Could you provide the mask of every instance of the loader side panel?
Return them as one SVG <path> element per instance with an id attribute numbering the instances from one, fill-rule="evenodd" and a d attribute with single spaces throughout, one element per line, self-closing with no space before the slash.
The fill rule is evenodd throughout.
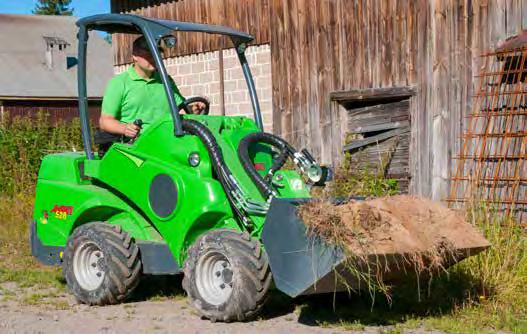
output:
<path id="1" fill-rule="evenodd" d="M 90 161 L 87 165 L 87 173 L 108 189 L 117 193 L 138 208 L 151 223 L 164 239 L 181 266 L 183 262 L 186 249 L 199 232 L 216 228 L 240 228 L 232 220 L 232 210 L 221 184 L 212 177 L 210 163 L 205 157 L 207 156 L 197 139 L 191 136 L 177 138 L 173 136 L 158 138 L 150 146 L 150 154 L 136 150 L 134 145 L 114 144 L 101 161 Z M 188 165 L 187 157 L 192 152 L 198 152 L 202 157 L 202 161 L 196 169 Z M 164 153 L 155 154 L 153 146 Z"/>
<path id="2" fill-rule="evenodd" d="M 84 223 L 96 221 L 106 221 L 110 223 L 119 224 L 136 239 L 143 240 L 160 241 L 160 237 L 153 227 L 128 205 L 109 191 L 92 185 L 78 185 L 69 183 L 43 180 L 39 180 L 37 184 L 37 195 L 35 203 L 34 216 L 38 237 L 43 244 L 49 246 L 65 246 L 68 238 L 74 228 Z"/>
<path id="3" fill-rule="evenodd" d="M 73 152 L 46 155 L 41 165 L 37 182 L 34 215 L 35 226 L 40 240 L 44 245 L 64 246 L 72 230 L 79 225 L 89 222 L 98 221 L 107 221 L 112 224 L 119 224 L 135 238 L 139 240 L 158 241 L 163 240 L 153 226 L 129 203 L 110 191 L 93 184 L 91 179 L 86 175 L 86 167 L 89 163 L 83 153 Z"/>

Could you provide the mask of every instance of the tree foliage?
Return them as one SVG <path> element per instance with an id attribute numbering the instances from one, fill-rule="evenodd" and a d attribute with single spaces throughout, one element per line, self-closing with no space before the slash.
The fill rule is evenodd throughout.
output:
<path id="1" fill-rule="evenodd" d="M 42 15 L 53 15 L 72 16 L 74 8 L 70 8 L 71 2 L 73 0 L 38 0 L 33 11 L 33 14 Z"/>

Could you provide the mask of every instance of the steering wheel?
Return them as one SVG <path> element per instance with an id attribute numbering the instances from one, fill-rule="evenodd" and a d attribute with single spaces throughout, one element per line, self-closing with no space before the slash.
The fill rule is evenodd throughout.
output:
<path id="1" fill-rule="evenodd" d="M 210 104 L 209 100 L 203 97 L 197 96 L 196 97 L 192 97 L 185 100 L 182 104 L 181 108 L 188 114 L 195 114 L 192 110 L 192 109 L 190 105 L 197 102 L 201 102 L 205 104 L 205 108 L 198 113 L 200 115 L 208 115 L 210 110 Z"/>

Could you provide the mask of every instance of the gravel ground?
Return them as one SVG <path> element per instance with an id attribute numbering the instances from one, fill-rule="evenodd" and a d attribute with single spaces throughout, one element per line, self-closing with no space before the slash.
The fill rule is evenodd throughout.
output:
<path id="1" fill-rule="evenodd" d="M 320 327 L 313 316 L 304 314 L 293 305 L 289 307 L 280 307 L 274 312 L 267 312 L 262 319 L 241 323 L 213 323 L 208 320 L 202 319 L 187 305 L 186 299 L 179 295 L 161 300 L 136 301 L 112 306 L 96 307 L 78 304 L 70 294 L 62 292 L 58 293 L 50 290 L 39 290 L 35 288 L 21 289 L 13 283 L 0 284 L 0 333 L 130 333 L 266 333 L 285 333 L 289 334 L 304 333 L 392 333 L 392 328 L 379 326 L 366 327 L 359 331 L 347 330 L 340 326 Z M 408 334 L 441 333 L 436 331 L 426 331 L 422 329 L 404 330 Z"/>

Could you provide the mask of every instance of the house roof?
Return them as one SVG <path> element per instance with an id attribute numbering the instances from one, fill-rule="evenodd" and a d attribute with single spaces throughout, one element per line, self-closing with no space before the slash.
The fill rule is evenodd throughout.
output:
<path id="1" fill-rule="evenodd" d="M 32 15 L 12 15 L 0 14 L 0 80 L 0 97 L 23 98 L 77 98 L 77 72 L 76 67 L 67 70 L 66 65 L 66 56 L 77 56 L 77 35 L 76 17 Z M 88 45 L 88 61 L 87 65 L 88 81 L 88 97 L 102 97 L 107 82 L 113 74 L 113 61 L 111 47 L 98 33 L 90 33 L 90 39 Z"/>

